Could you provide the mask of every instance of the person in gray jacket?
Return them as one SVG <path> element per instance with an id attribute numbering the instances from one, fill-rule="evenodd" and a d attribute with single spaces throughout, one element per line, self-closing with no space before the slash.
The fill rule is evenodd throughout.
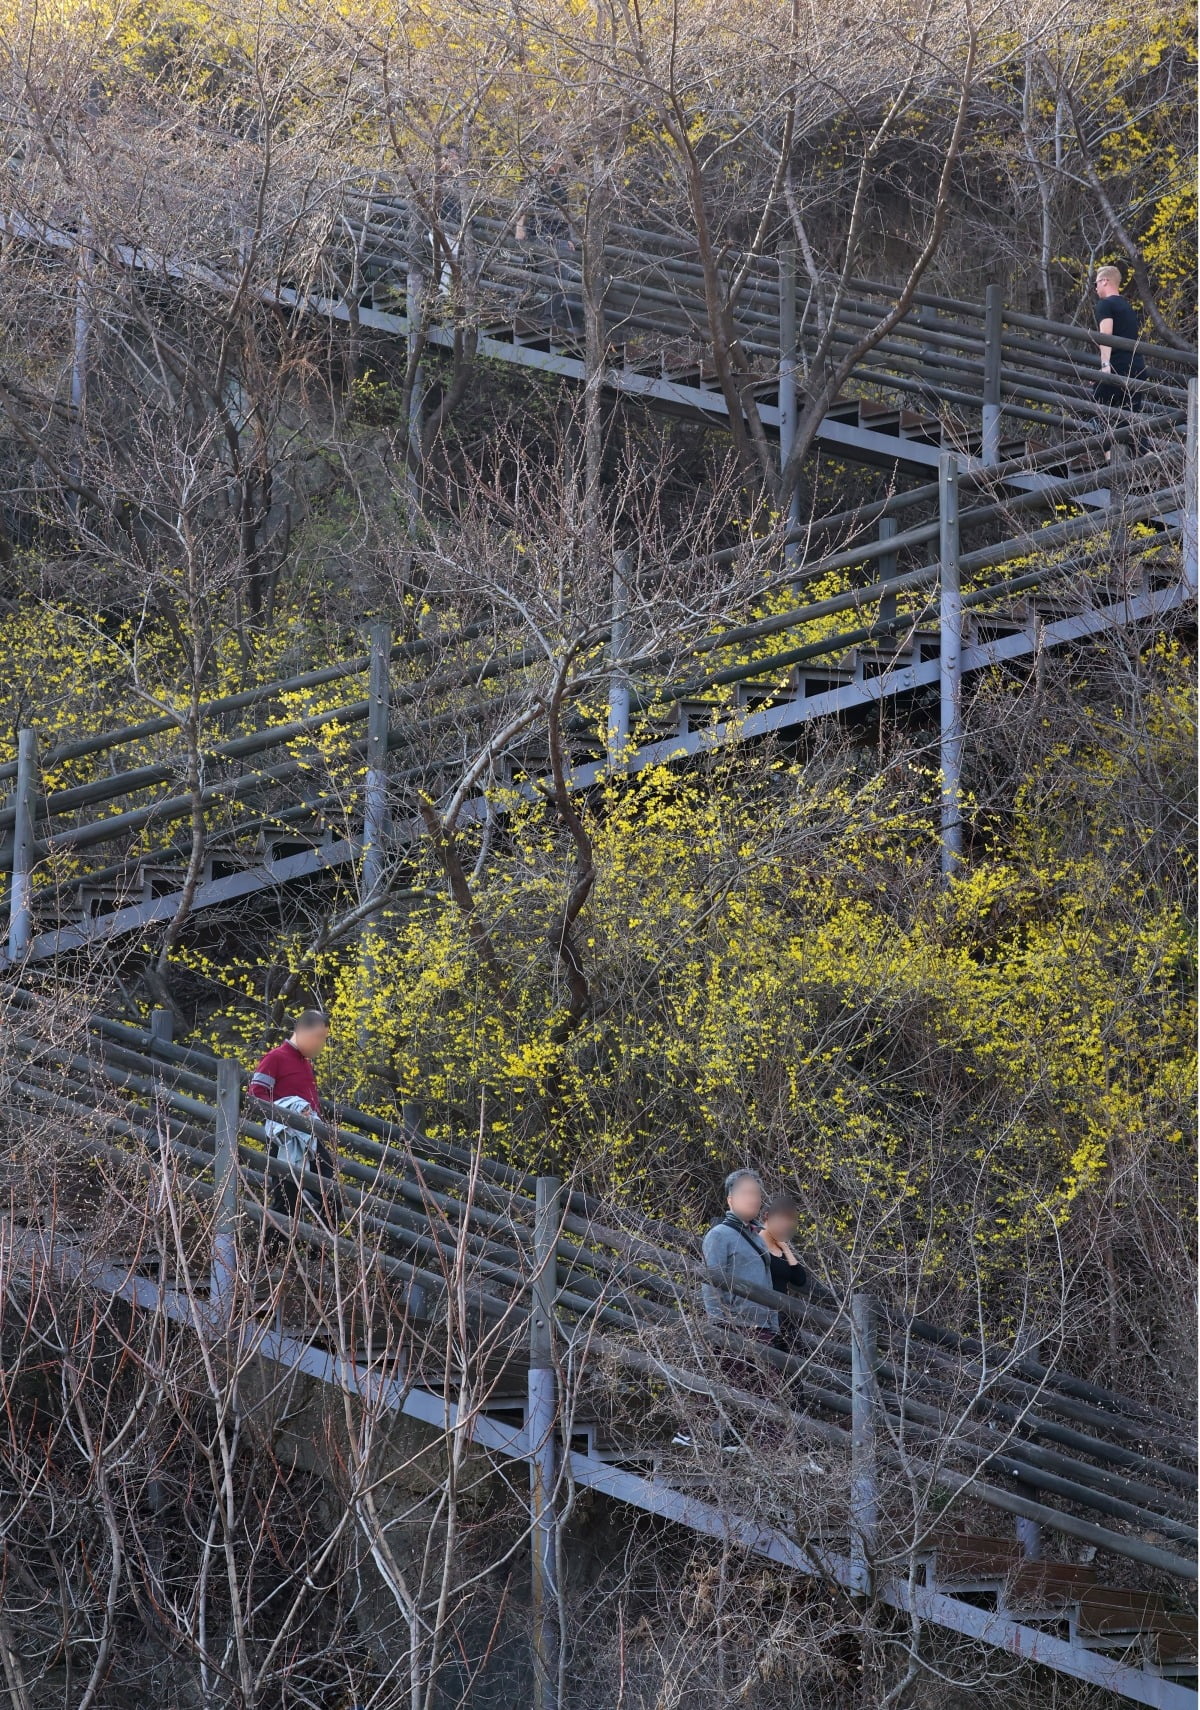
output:
<path id="1" fill-rule="evenodd" d="M 732 1172 L 725 1180 L 726 1214 L 705 1234 L 702 1251 L 707 1270 L 720 1273 L 730 1283 L 747 1284 L 770 1292 L 772 1288 L 770 1257 L 756 1230 L 765 1194 L 761 1180 L 752 1170 L 741 1169 Z M 704 1307 L 709 1320 L 736 1328 L 758 1341 L 775 1342 L 779 1332 L 779 1314 L 774 1308 L 742 1296 L 712 1281 L 706 1281 L 701 1288 Z"/>

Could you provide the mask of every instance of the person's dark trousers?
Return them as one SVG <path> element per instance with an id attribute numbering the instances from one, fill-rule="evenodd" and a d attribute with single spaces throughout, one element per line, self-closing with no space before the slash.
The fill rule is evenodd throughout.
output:
<path id="1" fill-rule="evenodd" d="M 1117 429 L 1135 425 L 1137 416 L 1145 409 L 1146 399 L 1136 380 L 1127 384 L 1122 380 L 1115 380 L 1105 377 L 1095 383 L 1094 392 L 1097 402 L 1106 407 L 1101 423 L 1101 428 L 1111 449 L 1111 437 Z M 1148 448 L 1145 435 L 1133 431 L 1128 442 L 1128 454 L 1136 459 Z"/>
<path id="2" fill-rule="evenodd" d="M 336 1162 L 322 1141 L 318 1139 L 311 1166 L 320 1179 L 320 1208 L 325 1221 L 334 1232 L 343 1220 L 344 1210 L 338 1182 L 338 1171 Z"/>
<path id="3" fill-rule="evenodd" d="M 743 1354 L 736 1349 L 738 1337 L 774 1348 L 780 1347 L 778 1334 L 767 1327 L 749 1327 L 729 1328 L 729 1349 L 720 1355 L 720 1366 L 726 1382 L 754 1396 L 777 1402 L 783 1399 L 780 1392 L 784 1374 L 776 1367 L 766 1362 L 760 1364 L 748 1348 Z M 758 1423 L 749 1433 L 760 1448 L 774 1447 L 782 1440 L 783 1429 L 776 1421 Z"/>
<path id="4" fill-rule="evenodd" d="M 297 1221 L 306 1203 L 316 1209 L 325 1224 L 335 1231 L 343 1219 L 342 1199 L 337 1184 L 337 1166 L 325 1145 L 318 1138 L 315 1152 L 308 1164 L 308 1169 L 320 1178 L 320 1188 L 307 1184 L 303 1185 L 289 1169 L 273 1177 L 272 1207 L 292 1227 Z"/>
<path id="5" fill-rule="evenodd" d="M 765 1398 L 773 1398 L 778 1392 L 780 1373 L 773 1365 L 757 1363 L 748 1350 L 744 1355 L 735 1351 L 736 1339 L 740 1337 L 771 1347 L 780 1347 L 778 1333 L 764 1327 L 747 1326 L 729 1330 L 731 1350 L 721 1356 L 721 1366 L 727 1380 L 730 1384 Z"/>

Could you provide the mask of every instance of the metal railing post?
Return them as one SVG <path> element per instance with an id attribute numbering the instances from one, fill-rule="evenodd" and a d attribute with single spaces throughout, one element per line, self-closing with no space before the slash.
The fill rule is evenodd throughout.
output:
<path id="1" fill-rule="evenodd" d="M 419 267 L 409 266 L 406 277 L 406 309 L 409 363 L 411 368 L 411 387 L 406 428 L 409 457 L 409 490 L 412 497 L 416 501 L 423 431 L 424 373 L 421 362 L 412 363 L 413 346 L 423 337 L 425 324 L 425 278 Z"/>
<path id="2" fill-rule="evenodd" d="M 626 651 L 628 640 L 629 585 L 633 564 L 632 553 L 623 549 L 615 555 L 612 588 L 612 604 L 609 652 L 614 664 L 609 680 L 609 696 L 606 743 L 608 766 L 613 771 L 622 769 L 630 733 L 630 689 L 628 677 L 623 667 L 616 663 Z"/>
<path id="3" fill-rule="evenodd" d="M 401 1120 L 406 1133 L 406 1141 L 411 1145 L 414 1136 L 424 1139 L 425 1106 L 421 1101 L 409 1099 L 401 1103 Z M 421 1318 L 427 1315 L 428 1307 L 428 1296 L 424 1285 L 414 1280 L 409 1282 L 407 1290 L 408 1312 L 411 1318 Z"/>
<path id="4" fill-rule="evenodd" d="M 1197 490 L 1197 463 L 1199 455 L 1197 413 L 1198 381 L 1195 376 L 1188 381 L 1188 403 L 1183 490 L 1182 566 L 1184 581 L 1195 592 L 1198 584 L 1198 531 Z"/>
<path id="5" fill-rule="evenodd" d="M 173 1036 L 173 1015 L 169 1008 L 157 1007 L 151 1010 L 149 1031 L 154 1041 L 171 1044 Z"/>
<path id="6" fill-rule="evenodd" d="M 73 422 L 77 428 L 85 405 L 92 320 L 92 309 L 89 290 L 92 262 L 90 219 L 85 215 L 81 221 L 75 291 L 73 345 L 69 395 Z"/>
<path id="7" fill-rule="evenodd" d="M 798 407 L 796 383 L 797 359 L 795 250 L 789 245 L 779 251 L 779 364 L 778 368 L 779 456 L 781 473 L 787 466 L 795 444 L 798 419 Z M 799 527 L 800 517 L 799 482 L 795 481 L 788 496 L 786 521 L 789 532 Z M 799 566 L 800 542 L 789 540 L 784 549 L 785 568 L 792 573 Z"/>
<path id="8" fill-rule="evenodd" d="M 851 1296 L 851 1391 L 850 1592 L 867 1597 L 871 1590 L 872 1564 L 878 1552 L 878 1494 L 876 1452 L 876 1373 L 878 1362 L 875 1334 L 875 1315 L 871 1297 L 858 1291 Z"/>
<path id="9" fill-rule="evenodd" d="M 237 1140 L 241 1093 L 240 1065 L 234 1059 L 220 1058 L 217 1065 L 216 1112 L 214 1162 L 214 1226 L 210 1281 L 210 1308 L 215 1327 L 227 1328 L 232 1319 L 237 1273 L 236 1239 L 238 1212 Z"/>
<path id="10" fill-rule="evenodd" d="M 1001 372 L 1003 309 L 1002 289 L 997 283 L 986 287 L 984 323 L 984 362 L 982 420 L 982 462 L 987 467 L 997 467 L 1000 462 L 1001 428 Z"/>
<path id="11" fill-rule="evenodd" d="M 1137 567 L 1130 561 L 1128 514 L 1131 470 L 1129 466 L 1132 448 L 1114 439 L 1111 444 L 1108 479 L 1109 491 L 1110 565 L 1116 576 L 1120 591 L 1127 595 L 1132 591 L 1131 581 Z"/>
<path id="12" fill-rule="evenodd" d="M 939 644 L 941 815 L 941 871 L 947 879 L 957 870 L 962 858 L 961 776 L 964 744 L 962 720 L 962 641 L 963 619 L 960 587 L 958 485 L 958 461 L 953 453 L 942 453 L 939 462 Z"/>
<path id="13" fill-rule="evenodd" d="M 378 889 L 383 877 L 388 821 L 387 788 L 387 763 L 390 698 L 389 668 L 392 639 L 390 627 L 383 622 L 371 627 L 368 715 L 367 726 L 367 765 L 364 798 L 362 883 L 363 897 L 369 897 Z"/>
<path id="14" fill-rule="evenodd" d="M 527 1394 L 526 1429 L 530 1466 L 532 1599 L 535 1679 L 534 1710 L 558 1710 L 559 1647 L 555 1512 L 556 1452 L 555 1431 L 557 1408 L 553 1326 L 557 1281 L 556 1248 L 559 1230 L 560 1181 L 556 1176 L 537 1178 L 534 1238 L 534 1277 L 530 1291 L 530 1357 Z"/>
<path id="15" fill-rule="evenodd" d="M 938 347 L 929 341 L 919 346 L 920 380 L 924 388 L 923 400 L 927 406 L 936 410 L 940 402 L 939 390 L 940 374 L 938 367 Z M 938 319 L 938 311 L 933 305 L 920 303 L 916 312 L 916 325 L 928 331 L 936 330 Z"/>
<path id="16" fill-rule="evenodd" d="M 1016 1537 L 1024 1560 L 1037 1561 L 1042 1560 L 1042 1534 L 1040 1524 L 1035 1520 L 1020 1515 L 1015 1522 Z"/>
<path id="17" fill-rule="evenodd" d="M 9 909 L 8 958 L 13 962 L 22 960 L 28 952 L 32 939 L 33 912 L 32 877 L 34 858 L 36 802 L 38 783 L 37 733 L 29 727 L 18 730 L 17 772 L 13 800 L 15 815 Z"/>
<path id="18" fill-rule="evenodd" d="M 81 476 L 81 447 L 93 320 L 91 281 L 93 258 L 90 220 L 85 216 L 81 222 L 75 290 L 73 344 L 69 392 L 71 415 L 72 446 L 69 466 L 76 481 Z M 67 498 L 72 514 L 78 514 L 80 496 L 77 490 L 72 490 Z"/>
<path id="19" fill-rule="evenodd" d="M 898 566 L 898 555 L 893 553 L 883 555 L 879 558 L 877 567 L 878 581 L 886 582 L 896 577 Z M 880 601 L 879 616 L 881 622 L 895 620 L 897 608 L 896 594 L 890 593 L 882 596 Z M 881 542 L 894 538 L 899 529 L 898 519 L 894 516 L 884 516 L 879 519 L 878 536 Z"/>

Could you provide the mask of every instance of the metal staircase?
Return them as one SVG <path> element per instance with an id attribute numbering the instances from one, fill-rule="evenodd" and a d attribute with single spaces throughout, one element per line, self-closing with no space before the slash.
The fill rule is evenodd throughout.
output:
<path id="1" fill-rule="evenodd" d="M 304 1257 L 308 1281 L 295 1297 L 274 1290 L 259 1231 L 271 1225 L 264 1129 L 240 1110 L 242 1072 L 204 1052 L 174 1045 L 158 1025 L 142 1030 L 95 1015 L 73 1047 L 63 1047 L 44 1001 L 11 987 L 6 994 L 7 1107 L 55 1119 L 84 1156 L 110 1155 L 211 1210 L 212 1281 L 204 1293 L 137 1257 L 123 1263 L 88 1259 L 33 1220 L 3 1230 L 0 1265 L 10 1289 L 29 1266 L 50 1267 L 206 1335 L 232 1336 L 242 1351 L 442 1431 L 462 1429 L 493 1456 L 536 1463 L 547 1514 L 564 1479 L 823 1582 L 834 1594 L 876 1603 L 1140 1704 L 1182 1710 L 1196 1702 L 1195 1436 L 1185 1423 L 1145 1400 L 1118 1395 L 1040 1362 L 1038 1348 L 1000 1350 L 876 1303 L 865 1361 L 861 1304 L 815 1285 L 807 1300 L 783 1302 L 794 1352 L 756 1349 L 772 1382 L 750 1394 L 719 1361 L 730 1340 L 698 1314 L 699 1255 L 693 1234 L 649 1222 L 361 1111 L 339 1108 L 337 1134 L 346 1225 L 336 1234 L 315 1220 L 299 1224 L 294 1264 Z M 592 1360 L 619 1368 L 636 1417 L 640 1384 L 678 1385 L 750 1432 L 788 1430 L 829 1468 L 845 1467 L 885 1514 L 902 1447 L 905 1482 L 924 1465 L 932 1507 L 904 1532 L 871 1531 L 851 1498 L 850 1531 L 828 1532 L 798 1511 L 792 1525 L 766 1524 L 740 1506 L 721 1467 L 649 1428 L 606 1421 L 603 1381 L 588 1387 Z M 307 1310 L 333 1251 L 404 1290 L 405 1329 L 387 1364 Z M 456 1260 L 467 1263 L 464 1299 L 489 1336 L 497 1377 L 483 1410 L 446 1393 L 438 1307 Z M 958 1518 L 962 1504 L 1023 1527 L 1023 1539 Z M 533 1326 L 553 1320 L 553 1357 L 544 1371 Z M 273 1308 L 265 1317 L 252 1308 L 265 1287 Z M 690 1357 L 672 1329 L 690 1324 Z"/>
<path id="2" fill-rule="evenodd" d="M 855 394 L 833 402 L 817 430 L 818 443 L 852 461 L 930 474 L 943 451 L 953 451 L 968 467 L 997 465 L 1077 434 L 1082 423 L 1099 433 L 1094 395 L 1097 336 L 1093 330 L 1007 309 L 994 287 L 984 305 L 917 290 L 906 313 L 854 369 Z M 493 203 L 470 214 L 460 232 L 452 278 L 430 281 L 434 241 L 418 210 L 376 190 L 350 193 L 338 229 L 353 236 L 353 252 L 331 240 L 321 261 L 319 290 L 288 283 L 286 262 L 256 285 L 257 299 L 286 311 L 319 315 L 388 340 L 419 336 L 424 347 L 462 352 L 464 332 L 470 334 L 473 356 L 579 382 L 585 381 L 581 257 L 543 243 L 516 240 L 517 209 Z M 602 382 L 607 390 L 664 412 L 718 424 L 729 419 L 729 403 L 715 377 L 699 263 L 686 239 L 619 223 L 611 226 L 604 251 L 602 316 L 606 343 Z M 777 254 L 728 258 L 744 276 L 730 315 L 741 395 L 766 432 L 786 438 L 825 332 L 811 292 L 801 308 L 788 267 Z M 183 292 L 230 293 L 234 284 L 205 264 L 115 240 L 98 252 L 77 230 L 12 211 L 0 217 L 0 232 L 15 241 L 72 257 L 86 252 L 92 272 L 99 263 Z M 838 301 L 830 355 L 835 361 L 895 308 L 898 288 L 876 281 L 825 282 Z M 1152 416 L 1183 420 L 1188 379 L 1196 373 L 1196 353 L 1138 341 L 1153 371 L 1143 390 Z"/>
<path id="3" fill-rule="evenodd" d="M 937 482 L 810 526 L 809 537 L 854 531 L 857 543 L 809 558 L 776 578 L 795 589 L 794 605 L 689 641 L 682 676 L 664 680 L 654 657 L 609 644 L 610 693 L 606 719 L 575 714 L 569 730 L 572 789 L 790 730 L 816 718 L 846 714 L 936 689 L 960 696 L 963 678 L 1130 625 L 1162 622 L 1195 600 L 1194 536 L 1173 471 L 1182 447 L 1170 439 L 1122 466 L 1129 489 L 1110 507 L 1111 480 L 1103 462 L 1063 476 L 1060 451 L 995 471 L 965 473 L 944 454 Z M 10 913 L 25 911 L 8 949 L 12 962 L 83 951 L 173 918 L 182 894 L 187 846 L 156 841 L 165 829 L 189 818 L 192 804 L 160 742 L 171 721 L 163 717 L 37 755 L 31 734 L 24 762 L 0 767 L 14 789 L 0 816 L 0 864 L 10 875 Z M 362 821 L 342 795 L 303 784 L 312 764 L 303 747 L 331 723 L 353 733 L 352 760 L 404 750 L 445 723 L 435 706 L 415 721 L 403 713 L 416 691 L 387 681 L 388 658 L 380 654 L 378 690 L 306 718 L 292 716 L 245 731 L 245 715 L 300 688 L 362 678 L 372 663 L 368 655 L 209 703 L 206 727 L 239 732 L 204 745 L 206 856 L 191 910 L 228 907 L 291 883 L 354 867 L 364 852 Z M 414 805 L 417 785 L 437 795 L 459 761 L 457 748 L 418 771 L 375 770 L 375 787 L 388 790 L 393 858 L 425 835 Z M 469 634 L 384 648 L 392 662 L 415 663 L 445 648 L 437 679 L 449 696 L 479 682 Z M 514 740 L 504 758 L 506 788 L 535 800 L 544 759 L 526 737 Z M 516 646 L 485 668 L 494 685 L 513 697 L 528 692 L 541 660 Z M 1127 545 L 1131 572 L 1116 583 L 1107 565 L 1110 530 L 1146 525 Z M 45 788 L 46 775 L 103 756 L 104 774 L 81 783 Z M 806 600 L 804 590 L 835 570 L 847 576 L 844 593 Z M 464 805 L 460 824 L 491 811 L 482 789 Z M 965 532 L 1005 537 L 969 552 L 960 547 Z M 1034 556 L 1035 567 L 1011 573 L 1012 562 Z M 831 616 L 848 625 L 828 633 Z M 1023 533 L 1007 533 L 1026 515 Z"/>
<path id="4" fill-rule="evenodd" d="M 820 424 L 817 442 L 839 457 L 937 481 L 799 527 L 775 543 L 798 597 L 792 609 L 689 641 L 688 675 L 676 682 L 608 637 L 614 687 L 607 728 L 575 718 L 570 786 L 586 791 L 607 775 L 625 774 L 939 688 L 944 700 L 961 695 L 962 678 L 1129 625 L 1161 622 L 1196 597 L 1195 353 L 1141 344 L 1152 368 L 1136 438 L 1115 487 L 1104 444 L 1130 445 L 1131 429 L 1099 425 L 1093 396 L 1095 333 L 1006 309 L 994 288 L 983 305 L 918 291 L 908 311 L 854 370 L 855 395 L 835 401 Z M 181 902 L 186 849 L 158 836 L 192 812 L 155 740 L 173 727 L 162 718 L 36 756 L 30 734 L 24 766 L 0 766 L 14 791 L 0 814 L 0 869 L 10 873 L 10 962 L 88 950 L 173 918 Z M 464 328 L 477 356 L 583 382 L 579 259 L 548 245 L 516 241 L 514 208 L 475 208 L 457 238 L 453 267 L 430 282 L 434 242 L 418 211 L 376 183 L 350 194 L 344 223 L 355 253 L 331 238 L 317 291 L 278 278 L 259 282 L 259 299 L 284 311 L 325 316 L 375 335 L 461 350 Z M 364 691 L 331 712 L 246 729 L 241 714 L 298 687 L 355 679 L 370 663 L 363 657 L 211 703 L 205 749 L 207 857 L 190 909 L 223 908 L 355 864 L 363 855 L 363 825 L 334 794 L 301 787 L 306 765 L 295 750 L 325 725 L 370 726 Z M 605 388 L 655 409 L 720 424 L 730 405 L 714 379 L 698 260 L 676 236 L 617 224 L 610 229 L 604 264 Z M 745 404 L 785 450 L 823 328 L 809 306 L 798 312 L 794 281 L 779 256 L 748 257 L 734 316 Z M 223 293 L 233 287 L 212 267 L 115 241 L 90 260 L 169 290 Z M 844 351 L 894 307 L 895 291 L 874 281 L 846 282 L 831 348 Z M 7 214 L 0 228 L 12 242 L 74 256 L 81 234 L 27 215 Z M 1135 545 L 1133 578 L 1116 587 L 1102 572 L 1107 531 L 1144 523 L 1152 533 Z M 396 804 L 393 855 L 424 833 L 410 805 L 416 777 L 391 777 Z M 540 761 L 535 745 L 516 742 L 504 759 L 508 787 L 535 795 Z M 485 670 L 517 694 L 539 661 L 518 647 Z M 415 728 L 400 721 L 355 741 L 354 756 L 407 747 Z M 106 777 L 42 789 L 44 775 L 104 754 Z M 848 572 L 851 585 L 840 599 L 804 602 L 804 588 L 834 569 Z M 1013 559 L 1058 548 L 1073 556 L 1020 575 L 994 575 Z M 809 639 L 804 626 L 844 611 L 849 628 Z M 465 658 L 448 691 L 477 681 L 480 662 Z M 433 655 L 428 641 L 392 649 L 392 659 Z M 993 544 L 963 553 L 959 536 L 984 531 Z M 839 530 L 855 544 L 830 553 L 820 543 Z M 463 810 L 466 820 L 491 811 L 480 793 Z M 419 783 L 439 790 L 437 758 Z M 393 712 L 409 697 L 403 687 L 390 694 Z M 1069 520 L 1046 522 L 1063 505 Z"/>

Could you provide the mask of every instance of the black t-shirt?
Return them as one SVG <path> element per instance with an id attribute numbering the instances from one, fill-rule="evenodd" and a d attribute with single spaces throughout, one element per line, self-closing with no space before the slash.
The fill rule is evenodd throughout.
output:
<path id="1" fill-rule="evenodd" d="M 780 1293 L 799 1292 L 805 1287 L 806 1274 L 803 1266 L 798 1263 L 792 1266 L 784 1255 L 769 1254 L 773 1290 Z"/>
<path id="2" fill-rule="evenodd" d="M 1113 336 L 1132 340 L 1140 337 L 1139 317 L 1131 305 L 1120 294 L 1095 299 L 1097 325 L 1106 320 L 1111 320 Z M 1111 369 L 1114 374 L 1137 378 L 1146 375 L 1145 364 L 1140 352 L 1113 346 L 1111 358 Z"/>

